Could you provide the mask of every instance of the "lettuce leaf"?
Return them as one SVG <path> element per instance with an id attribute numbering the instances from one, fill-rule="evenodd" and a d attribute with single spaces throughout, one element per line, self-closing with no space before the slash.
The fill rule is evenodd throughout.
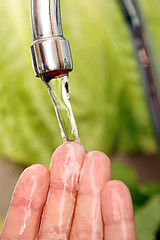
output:
<path id="1" fill-rule="evenodd" d="M 155 235 L 156 237 L 156 233 L 160 230 L 160 194 L 156 195 L 158 196 L 155 196 L 147 202 L 147 204 L 142 207 L 137 213 L 135 217 L 136 227 L 137 235 L 137 239 L 140 240 L 156 240 Z"/>

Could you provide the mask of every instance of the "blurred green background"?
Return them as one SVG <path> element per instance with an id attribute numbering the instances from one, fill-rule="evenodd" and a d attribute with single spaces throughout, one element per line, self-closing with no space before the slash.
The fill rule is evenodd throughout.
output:
<path id="1" fill-rule="evenodd" d="M 112 179 L 122 179 L 130 189 L 134 205 L 138 240 L 158 240 L 160 225 L 160 186 L 158 179 L 154 179 L 154 174 L 153 164 L 158 167 L 157 158 L 157 149 L 141 79 L 129 32 L 120 10 L 117 0 L 83 0 L 79 1 L 69 0 L 61 0 L 63 30 L 65 38 L 69 40 L 73 57 L 74 69 L 69 78 L 70 93 L 71 103 L 78 127 L 80 139 L 87 151 L 98 150 L 105 152 L 112 160 Z M 48 166 L 53 152 L 62 142 L 58 124 L 51 101 L 45 88 L 40 79 L 34 77 L 30 59 L 29 48 L 32 42 L 29 11 L 29 0 L 0 0 L 0 155 L 0 165 L 11 163 L 12 170 L 16 167 L 21 169 L 33 163 L 41 163 Z M 160 17 L 160 0 L 139 0 L 143 12 L 146 19 L 157 59 L 158 66 L 160 66 L 160 33 L 159 29 Z M 147 167 L 153 169 L 153 177 L 141 179 L 141 175 L 146 171 Z M 0 213 L 0 227 L 4 216 Z M 131 156 L 131 165 L 130 163 L 127 156 Z M 4 192 L 0 189 L 1 197 Z M 12 183 L 9 179 L 7 184 Z M 1 176 L 1 186 L 3 181 Z"/>

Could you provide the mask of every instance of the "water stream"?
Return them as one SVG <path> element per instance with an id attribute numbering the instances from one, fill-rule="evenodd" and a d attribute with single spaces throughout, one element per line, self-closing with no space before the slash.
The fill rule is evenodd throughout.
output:
<path id="1" fill-rule="evenodd" d="M 58 78 L 54 78 L 49 81 L 50 82 L 44 81 L 46 80 L 42 78 L 43 81 L 46 86 L 53 103 L 57 117 L 59 124 L 62 137 L 63 141 L 74 141 L 79 139 L 78 134 L 78 132 L 74 116 L 72 110 L 70 102 L 69 93 L 68 77 L 66 74 L 65 76 Z"/>

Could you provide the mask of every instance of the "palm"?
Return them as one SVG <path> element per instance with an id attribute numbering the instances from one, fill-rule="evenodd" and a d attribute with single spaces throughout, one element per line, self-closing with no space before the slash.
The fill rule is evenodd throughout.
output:
<path id="1" fill-rule="evenodd" d="M 50 174 L 46 167 L 39 165 L 34 165 L 26 170 L 20 178 L 16 187 L 6 221 L 1 234 L 0 239 L 21 239 L 25 240 L 32 239 L 61 239 L 65 240 L 80 239 L 97 240 L 102 239 L 106 240 L 111 239 L 129 239 L 136 240 L 132 206 L 132 202 L 128 190 L 123 183 L 116 181 L 110 181 L 110 163 L 108 158 L 101 152 L 91 152 L 86 154 L 82 146 L 78 144 L 70 143 L 64 145 L 57 149 L 53 156 L 50 170 Z M 79 181 L 78 192 L 77 185 Z"/>

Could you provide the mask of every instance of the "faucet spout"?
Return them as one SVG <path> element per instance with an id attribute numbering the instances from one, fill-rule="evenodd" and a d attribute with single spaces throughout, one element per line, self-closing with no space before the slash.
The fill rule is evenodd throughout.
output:
<path id="1" fill-rule="evenodd" d="M 69 43 L 63 36 L 61 23 L 60 4 L 60 0 L 31 0 L 30 10 L 31 12 L 31 22 L 32 30 L 33 42 L 30 48 L 32 63 L 34 72 L 37 77 L 42 77 L 49 80 L 49 79 L 61 76 L 68 74 L 68 72 L 72 70 L 72 61 Z"/>

